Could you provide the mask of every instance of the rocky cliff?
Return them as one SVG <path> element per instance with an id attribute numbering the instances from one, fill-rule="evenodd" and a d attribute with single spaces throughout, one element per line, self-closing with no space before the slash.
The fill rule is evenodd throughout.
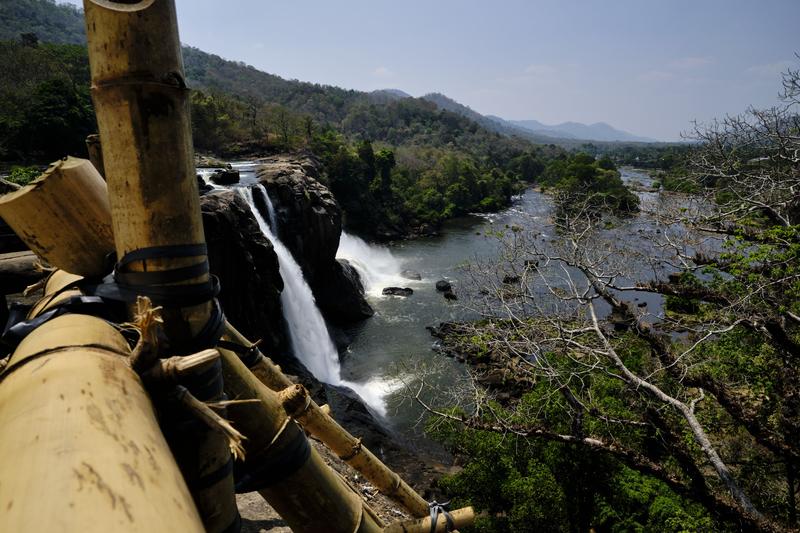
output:
<path id="1" fill-rule="evenodd" d="M 201 197 L 201 205 L 205 234 L 208 246 L 210 267 L 213 274 L 219 277 L 221 285 L 219 299 L 230 322 L 247 337 L 254 340 L 263 339 L 263 351 L 272 355 L 286 353 L 288 345 L 280 298 L 283 282 L 280 276 L 277 257 L 270 242 L 261 232 L 246 202 L 231 190 L 213 191 Z"/>
<path id="2" fill-rule="evenodd" d="M 337 261 L 336 256 L 342 228 L 342 214 L 339 206 L 329 189 L 318 181 L 320 174 L 320 162 L 310 155 L 285 155 L 263 159 L 257 174 L 258 181 L 265 186 L 275 207 L 278 220 L 279 238 L 287 246 L 302 269 L 305 277 L 313 292 L 318 305 L 326 319 L 337 324 L 347 324 L 370 317 L 374 312 L 364 298 L 363 287 L 354 268 L 345 261 Z"/>

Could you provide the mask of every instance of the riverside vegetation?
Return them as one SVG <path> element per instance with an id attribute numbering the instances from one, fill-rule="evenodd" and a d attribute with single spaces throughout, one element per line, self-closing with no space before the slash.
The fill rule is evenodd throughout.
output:
<path id="1" fill-rule="evenodd" d="M 797 135 L 800 100 L 800 71 L 786 72 L 781 106 L 753 110 L 695 129 L 696 145 L 666 167 L 691 185 L 692 194 L 664 193 L 647 206 L 652 231 L 642 240 L 651 244 L 640 249 L 606 229 L 626 223 L 598 217 L 591 198 L 573 200 L 573 210 L 553 220 L 556 239 L 541 240 L 541 225 L 530 232 L 517 228 L 502 237 L 501 254 L 494 260 L 469 265 L 466 272 L 475 296 L 466 306 L 483 317 L 480 321 L 445 325 L 437 330 L 446 352 L 466 360 L 472 378 L 465 388 L 434 401 L 416 389 L 410 393 L 430 413 L 429 430 L 465 460 L 463 471 L 442 481 L 457 503 L 467 501 L 488 512 L 476 529 L 483 531 L 795 531 L 800 418 L 798 367 L 800 352 L 800 146 Z M 578 165 L 600 165 L 580 155 Z"/>
<path id="2" fill-rule="evenodd" d="M 490 265 L 473 265 L 474 292 L 462 302 L 485 319 L 441 328 L 444 348 L 466 359 L 473 380 L 459 404 L 449 395 L 440 405 L 418 398 L 431 413 L 429 431 L 459 457 L 463 470 L 439 483 L 457 504 L 472 504 L 486 512 L 475 529 L 482 531 L 692 531 L 781 530 L 797 528 L 796 494 L 800 431 L 798 377 L 800 296 L 797 115 L 798 74 L 790 71 L 785 78 L 785 107 L 732 118 L 696 132 L 697 146 L 606 146 L 588 143 L 575 150 L 501 134 L 426 100 L 288 81 L 189 47 L 184 52 L 191 95 L 195 148 L 230 158 L 309 149 L 323 162 L 323 179 L 343 206 L 349 227 L 384 239 L 433 230 L 444 220 L 470 212 L 501 210 L 524 185 L 535 184 L 554 194 L 556 241 L 543 244 L 539 235 L 514 230 L 503 236 L 505 253 Z M 84 136 L 95 131 L 82 20 L 73 8 L 44 0 L 22 0 L 0 6 L 6 24 L 0 34 L 0 159 L 28 164 L 84 152 Z M 660 204 L 651 214 L 661 230 L 659 258 L 637 257 L 620 242 L 609 242 L 607 230 L 646 208 L 622 182 L 616 167 L 623 163 L 654 171 L 662 190 L 681 192 L 677 206 Z M 626 294 L 661 294 L 664 314 L 655 317 L 632 303 Z M 38 170 L 21 166 L 11 170 L 11 180 L 24 184 Z M 631 263 L 654 265 L 652 279 L 629 273 Z"/>

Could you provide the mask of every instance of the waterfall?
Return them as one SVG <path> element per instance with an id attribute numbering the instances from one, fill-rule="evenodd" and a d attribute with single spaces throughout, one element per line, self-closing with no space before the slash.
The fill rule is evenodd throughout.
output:
<path id="1" fill-rule="evenodd" d="M 263 185 L 258 184 L 251 188 L 237 188 L 238 192 L 247 202 L 262 232 L 272 244 L 279 261 L 280 273 L 284 283 L 281 299 L 284 314 L 288 327 L 292 349 L 295 355 L 308 370 L 319 380 L 332 385 L 341 385 L 351 388 L 371 407 L 381 414 L 385 414 L 384 396 L 388 390 L 379 379 L 360 384 L 341 379 L 338 352 L 331 338 L 324 320 L 315 302 L 312 291 L 305 280 L 301 269 L 290 252 L 277 236 L 277 222 L 273 205 Z M 253 195 L 254 188 L 258 190 L 263 196 L 267 204 L 271 226 L 267 222 L 254 202 Z"/>
<path id="2" fill-rule="evenodd" d="M 269 196 L 261 183 L 256 185 L 262 193 L 266 203 L 267 207 L 270 227 L 276 236 L 277 235 L 278 229 L 277 215 L 273 204 Z M 252 190 L 248 189 L 251 195 L 252 195 Z M 252 210 L 252 203 L 251 208 Z"/>
<path id="3" fill-rule="evenodd" d="M 357 271 L 367 294 L 374 297 L 381 296 L 383 288 L 390 286 L 407 286 L 410 281 L 401 275 L 402 265 L 387 248 L 369 244 L 358 237 L 348 234 L 343 231 L 341 235 L 339 247 L 337 253 L 337 258 L 346 259 Z"/>

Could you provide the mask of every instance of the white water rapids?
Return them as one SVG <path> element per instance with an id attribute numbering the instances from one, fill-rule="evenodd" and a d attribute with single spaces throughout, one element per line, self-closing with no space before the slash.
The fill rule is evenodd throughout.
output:
<path id="1" fill-rule="evenodd" d="M 364 286 L 366 294 L 372 297 L 382 297 L 382 289 L 391 286 L 407 286 L 410 282 L 401 275 L 401 264 L 387 248 L 371 245 L 358 237 L 348 234 L 342 231 L 339 246 L 337 253 L 337 258 L 345 259 L 356 269 Z"/>
<path id="2" fill-rule="evenodd" d="M 258 184 L 251 188 L 237 188 L 238 192 L 247 202 L 262 232 L 272 244 L 279 261 L 280 273 L 284 283 L 281 299 L 284 316 L 287 323 L 293 352 L 300 362 L 320 381 L 333 385 L 345 386 L 353 390 L 373 409 L 384 416 L 386 411 L 384 396 L 389 392 L 391 387 L 381 379 L 373 379 L 364 383 L 354 383 L 341 379 L 338 351 L 332 341 L 325 322 L 315 302 L 312 291 L 305 280 L 301 269 L 290 252 L 277 236 L 277 218 L 271 201 L 263 185 Z M 263 195 L 268 207 L 270 223 L 265 220 L 253 199 L 254 190 Z"/>

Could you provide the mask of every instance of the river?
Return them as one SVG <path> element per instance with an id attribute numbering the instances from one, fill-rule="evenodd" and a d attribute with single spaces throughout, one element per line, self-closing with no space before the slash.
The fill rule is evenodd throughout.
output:
<path id="1" fill-rule="evenodd" d="M 500 245 L 497 235 L 515 226 L 532 231 L 544 246 L 557 237 L 552 226 L 552 201 L 549 195 L 530 189 L 515 199 L 510 207 L 499 213 L 468 216 L 446 222 L 438 235 L 403 241 L 387 246 L 369 244 L 355 236 L 343 232 L 337 257 L 349 260 L 358 270 L 366 287 L 367 299 L 376 312 L 374 316 L 345 330 L 347 347 L 340 352 L 340 365 L 335 370 L 336 376 L 317 376 L 330 383 L 350 385 L 364 397 L 386 426 L 410 438 L 420 436 L 420 408 L 408 400 L 403 384 L 413 382 L 416 376 L 424 374 L 431 384 L 443 390 L 467 375 L 463 365 L 437 352 L 435 339 L 427 329 L 445 321 L 463 320 L 472 316 L 462 305 L 470 289 L 464 265 L 487 260 L 497 255 Z M 604 239 L 638 253 L 631 281 L 644 281 L 664 267 L 654 260 L 665 251 L 659 244 L 665 232 L 681 230 L 664 227 L 644 212 L 603 231 Z M 636 188 L 644 211 L 653 209 L 662 199 L 659 193 L 649 191 L 652 181 L 645 172 L 625 168 L 621 170 L 623 180 Z M 649 320 L 656 322 L 662 318 L 662 298 L 651 293 L 631 292 L 625 296 L 643 307 L 650 315 Z M 247 161 L 231 163 L 241 174 L 240 186 L 256 184 L 255 165 Z M 441 279 L 451 282 L 459 301 L 448 301 L 434 286 Z M 391 286 L 413 288 L 413 295 L 406 297 L 382 296 L 382 289 Z M 419 275 L 419 280 L 409 279 L 402 271 L 411 271 Z M 550 297 L 544 289 L 539 295 L 543 301 Z"/>

